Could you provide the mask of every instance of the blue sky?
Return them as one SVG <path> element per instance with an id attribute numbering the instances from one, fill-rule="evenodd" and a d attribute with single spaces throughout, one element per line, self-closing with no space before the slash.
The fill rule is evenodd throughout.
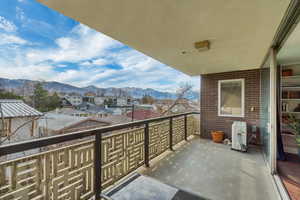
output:
<path id="1" fill-rule="evenodd" d="M 57 81 L 70 84 L 81 87 L 92 85 L 100 87 L 131 87 L 152 88 L 163 91 L 174 91 L 178 88 L 180 84 L 188 82 L 194 86 L 194 90 L 198 90 L 200 86 L 199 77 L 191 77 L 169 67 L 111 38 L 50 9 L 40 4 L 33 0 L 0 0 L 0 77 L 16 79 L 21 78 L 35 80 Z"/>

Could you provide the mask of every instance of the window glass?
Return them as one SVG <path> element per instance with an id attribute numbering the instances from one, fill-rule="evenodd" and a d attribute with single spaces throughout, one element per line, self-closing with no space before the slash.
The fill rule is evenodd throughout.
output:
<path id="1" fill-rule="evenodd" d="M 230 80 L 220 81 L 219 84 L 219 115 L 222 116 L 232 116 L 241 117 L 244 115 L 243 104 L 243 98 L 244 84 L 243 79 L 239 79 L 237 80 Z"/>

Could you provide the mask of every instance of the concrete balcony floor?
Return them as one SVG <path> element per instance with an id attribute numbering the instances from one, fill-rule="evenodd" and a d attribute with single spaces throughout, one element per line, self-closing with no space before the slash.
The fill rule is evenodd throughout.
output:
<path id="1" fill-rule="evenodd" d="M 214 143 L 209 140 L 200 139 L 197 137 L 180 147 L 174 152 L 167 155 L 167 156 L 156 162 L 147 170 L 144 173 L 156 179 L 179 188 L 196 193 L 204 197 L 214 200 L 276 200 L 280 198 L 272 181 L 272 178 L 264 161 L 262 153 L 257 147 L 250 147 L 248 153 L 243 153 L 231 150 L 229 146 Z"/>

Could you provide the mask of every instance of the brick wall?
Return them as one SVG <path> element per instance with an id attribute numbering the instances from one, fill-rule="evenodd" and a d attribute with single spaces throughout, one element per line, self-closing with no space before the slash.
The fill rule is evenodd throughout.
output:
<path id="1" fill-rule="evenodd" d="M 231 128 L 233 121 L 246 121 L 250 130 L 251 125 L 259 126 L 260 88 L 260 69 L 253 70 L 249 70 L 211 74 L 203 75 L 201 77 L 201 136 L 205 138 L 211 138 L 210 133 L 212 131 L 218 130 L 219 131 L 224 131 L 227 137 L 231 138 Z M 218 80 L 235 79 L 240 79 L 245 78 L 245 114 L 244 118 L 232 117 L 218 117 Z M 251 111 L 251 107 L 254 107 L 254 111 Z"/>

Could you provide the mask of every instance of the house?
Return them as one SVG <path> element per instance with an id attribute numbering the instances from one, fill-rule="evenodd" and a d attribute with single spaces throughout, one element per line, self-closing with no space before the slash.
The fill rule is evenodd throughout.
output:
<path id="1" fill-rule="evenodd" d="M 93 103 L 88 102 L 84 101 L 84 102 L 76 107 L 77 110 L 82 111 L 88 114 L 87 115 L 87 116 L 92 117 L 96 117 L 100 118 L 105 117 L 114 113 L 112 110 L 107 108 L 108 107 L 102 106 L 98 106 Z"/>
<path id="2" fill-rule="evenodd" d="M 122 106 L 131 105 L 132 100 L 130 99 L 132 98 L 128 97 L 124 96 L 125 97 L 117 97 L 116 100 L 116 105 L 118 106 Z"/>
<path id="3" fill-rule="evenodd" d="M 90 129 L 97 128 L 110 125 L 110 123 L 106 121 L 102 121 L 98 119 L 94 118 L 84 117 L 71 116 L 62 114 L 50 113 L 46 113 L 43 117 L 39 119 L 39 130 L 41 135 L 45 136 L 49 136 L 59 134 L 74 132 L 84 130 Z"/>
<path id="4" fill-rule="evenodd" d="M 65 97 L 61 97 L 61 102 L 60 103 L 63 108 L 72 108 L 73 106 L 71 102 L 67 99 Z"/>
<path id="5" fill-rule="evenodd" d="M 180 103 L 176 104 L 176 105 L 172 107 L 171 112 L 174 113 L 180 113 L 193 111 L 196 110 L 189 105 L 190 104 L 183 103 Z"/>
<path id="6" fill-rule="evenodd" d="M 131 104 L 135 105 L 139 105 L 140 103 L 140 99 L 132 99 L 131 102 Z"/>
<path id="7" fill-rule="evenodd" d="M 94 103 L 94 98 L 95 100 L 96 94 L 93 92 L 86 92 L 85 94 L 84 92 L 83 101 L 84 102 Z"/>
<path id="8" fill-rule="evenodd" d="M 68 95 L 64 96 L 64 98 L 65 99 L 73 105 L 71 106 L 77 106 L 81 104 L 82 104 L 83 100 L 83 97 L 79 95 Z"/>
<path id="9" fill-rule="evenodd" d="M 148 171 L 148 175 L 163 182 L 194 192 L 210 199 L 235 200 L 246 200 L 251 199 L 264 200 L 268 199 L 299 200 L 299 157 L 293 152 L 288 152 L 284 145 L 284 134 L 283 123 L 289 123 L 288 114 L 299 118 L 299 103 L 290 103 L 299 101 L 300 97 L 299 65 L 300 61 L 300 0 L 204 1 L 199 0 L 189 1 L 150 1 L 142 0 L 125 2 L 121 0 L 109 1 L 92 0 L 88 1 L 70 0 L 37 0 L 43 4 L 96 30 L 140 51 L 164 64 L 191 76 L 201 76 L 200 127 L 200 137 L 190 142 L 186 142 L 179 152 L 173 149 L 173 139 L 184 140 L 181 133 L 187 133 L 187 128 L 194 127 L 187 124 L 187 116 L 173 117 L 161 121 L 149 128 L 149 121 L 132 124 L 144 126 L 121 132 L 115 138 L 106 138 L 102 144 L 101 137 L 97 137 L 101 147 L 91 144 L 77 147 L 80 154 L 69 148 L 64 150 L 80 159 L 91 152 L 99 153 L 97 165 L 102 170 L 97 170 L 93 163 L 86 164 L 85 170 L 90 166 L 90 171 L 83 172 L 81 177 L 87 177 L 94 172 L 93 183 L 97 184 L 94 191 L 89 181 L 78 180 L 84 194 L 99 200 L 102 187 L 111 186 L 145 163 L 146 168 L 153 165 Z M 226 138 L 232 139 L 232 125 L 234 121 L 246 122 L 248 135 L 255 136 L 258 142 L 255 146 L 249 146 L 249 151 L 245 153 L 232 151 L 229 146 L 210 142 L 212 131 L 222 131 Z M 63 181 L 60 191 L 66 188 L 70 190 L 65 195 L 71 198 L 78 194 L 78 189 Z M 170 149 L 171 156 L 156 165 L 151 159 Z M 4 195 L 12 191 L 15 193 L 21 189 L 12 184 Z M 74 171 L 67 166 L 63 172 L 66 177 Z M 22 190 L 21 197 L 30 198 L 27 191 Z M 145 116 L 144 111 L 137 111 L 137 116 Z M 164 79 L 164 73 L 157 72 L 159 78 Z M 20 163 L 12 162 L 8 164 L 10 168 Z M 34 189 L 30 194 L 34 193 L 45 194 Z M 150 129 L 154 134 L 146 138 Z M 60 176 L 53 178 L 55 183 Z M 239 133 L 237 137 L 241 138 L 243 134 Z M 14 146 L 10 145 L 10 150 L 13 151 Z M 295 140 L 300 135 L 293 135 Z M 76 168 L 76 173 L 83 168 Z M 37 180 L 36 184 L 43 181 Z M 29 176 L 32 181 L 36 180 Z"/>
<path id="10" fill-rule="evenodd" d="M 25 104 L 22 100 L 0 99 L 0 145 L 9 143 L 25 141 L 31 139 L 40 137 L 38 130 L 38 119 L 44 114 Z M 7 156 L 5 159 L 11 159 L 30 154 L 39 152 L 36 150 L 31 150 L 21 153 Z"/>
<path id="11" fill-rule="evenodd" d="M 131 115 L 130 117 L 129 117 L 125 115 L 112 115 L 105 117 L 101 118 L 101 121 L 107 122 L 111 124 L 111 125 L 122 124 L 127 123 L 132 121 Z"/>
<path id="12" fill-rule="evenodd" d="M 62 108 L 54 110 L 56 111 L 49 112 L 51 113 L 62 114 L 71 116 L 82 117 L 88 117 L 89 115 L 89 113 L 85 111 L 76 109 L 72 107 L 64 107 Z"/>
<path id="13" fill-rule="evenodd" d="M 149 110 L 153 110 L 153 111 L 157 109 L 156 105 L 152 104 L 141 104 L 134 106 L 138 108 L 138 109 Z"/>
<path id="14" fill-rule="evenodd" d="M 160 115 L 160 114 L 151 110 L 147 109 L 136 109 L 138 110 L 134 110 L 133 114 L 132 111 L 127 113 L 126 116 L 128 117 L 132 117 L 132 114 L 135 120 L 142 120 L 152 118 L 159 117 Z"/>
<path id="15" fill-rule="evenodd" d="M 21 100 L 0 99 L 0 116 L 2 120 L 0 120 L 1 130 L 0 129 L 1 135 L 1 140 L 3 143 L 12 142 L 22 141 L 34 138 L 39 136 L 37 129 L 38 125 L 37 121 L 43 114 L 31 107 L 26 104 Z"/>
<path id="16" fill-rule="evenodd" d="M 125 110 L 121 107 L 105 107 L 105 109 L 111 113 L 113 115 L 122 115 L 124 111 L 122 110 Z"/>
<path id="17" fill-rule="evenodd" d="M 131 99 L 130 97 L 125 97 L 127 96 L 121 97 L 105 96 L 96 96 L 98 97 L 94 97 L 94 102 L 95 104 L 101 106 L 99 105 L 110 104 L 114 106 L 124 106 L 131 105 L 132 100 Z"/>
<path id="18" fill-rule="evenodd" d="M 94 99 L 94 103 L 98 106 L 103 106 L 105 101 L 107 98 L 108 97 L 100 96 L 96 96 Z"/>

